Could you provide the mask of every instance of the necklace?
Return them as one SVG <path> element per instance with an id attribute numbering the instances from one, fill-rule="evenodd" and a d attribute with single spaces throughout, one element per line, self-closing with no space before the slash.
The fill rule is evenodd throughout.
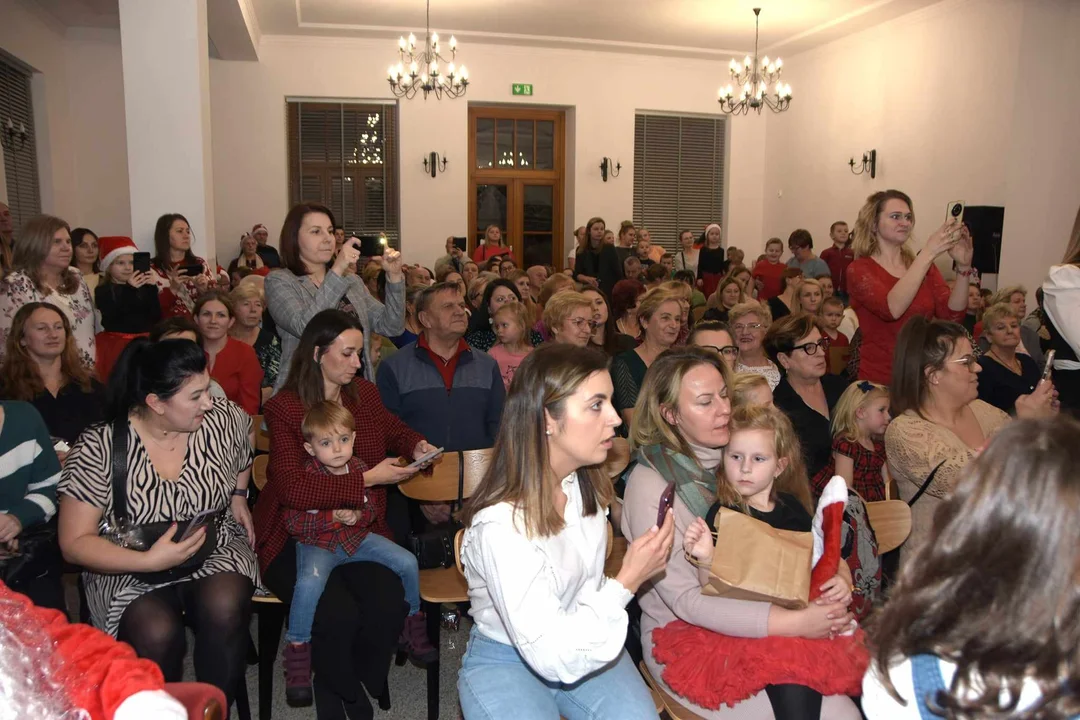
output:
<path id="1" fill-rule="evenodd" d="M 154 431 L 140 420 L 139 425 L 143 426 L 142 429 L 146 431 L 145 436 L 149 438 L 155 445 L 164 450 L 170 452 L 174 452 L 177 448 L 178 441 L 181 433 L 177 433 L 171 446 L 164 444 L 169 431 L 163 431 L 162 439 L 158 440 L 154 435 Z M 140 432 L 140 437 L 144 434 Z"/>
<path id="2" fill-rule="evenodd" d="M 1022 375 L 1022 366 L 1018 359 L 1014 356 L 1013 361 L 1015 365 L 1007 363 L 995 352 L 992 347 L 989 352 L 998 362 L 1015 374 Z"/>
<path id="3" fill-rule="evenodd" d="M 621 318 L 616 321 L 617 328 L 620 332 L 624 334 L 634 338 L 639 337 L 626 329 L 626 325 L 623 319 Z"/>

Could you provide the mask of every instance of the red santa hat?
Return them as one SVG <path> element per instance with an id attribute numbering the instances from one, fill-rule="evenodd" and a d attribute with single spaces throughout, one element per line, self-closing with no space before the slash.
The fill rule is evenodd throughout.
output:
<path id="1" fill-rule="evenodd" d="M 831 478 L 823 490 L 815 514 L 812 527 L 814 543 L 812 560 L 813 566 L 811 577 L 810 602 L 821 595 L 820 586 L 837 574 L 841 557 L 841 543 L 842 521 L 848 495 L 847 484 L 843 477 L 838 475 Z"/>
<path id="2" fill-rule="evenodd" d="M 99 266 L 102 272 L 107 272 L 110 264 L 121 256 L 127 254 L 133 254 L 139 250 L 130 237 L 119 236 L 107 236 L 99 238 L 100 260 Z"/>
<path id="3" fill-rule="evenodd" d="M 257 224 L 252 227 L 251 234 L 254 235 L 261 231 L 269 234 L 269 232 L 265 225 L 261 224 Z"/>

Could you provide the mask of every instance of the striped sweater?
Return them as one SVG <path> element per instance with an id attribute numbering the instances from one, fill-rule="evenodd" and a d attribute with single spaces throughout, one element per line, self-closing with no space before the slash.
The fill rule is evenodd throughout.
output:
<path id="1" fill-rule="evenodd" d="M 3 411 L 3 421 L 0 430 L 0 513 L 11 514 L 17 518 L 24 529 L 51 519 L 57 512 L 57 488 L 61 467 L 45 424 L 38 412 L 29 402 L 3 401 L 0 405 Z"/>

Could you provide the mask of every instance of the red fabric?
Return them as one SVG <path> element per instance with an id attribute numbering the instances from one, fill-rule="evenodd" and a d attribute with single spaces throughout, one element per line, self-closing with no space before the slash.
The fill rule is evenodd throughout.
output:
<path id="1" fill-rule="evenodd" d="M 980 320 L 975 324 L 973 329 L 972 336 L 977 340 L 982 336 L 983 328 L 983 322 Z"/>
<path id="2" fill-rule="evenodd" d="M 828 343 L 830 348 L 834 347 L 838 348 L 849 347 L 850 342 L 846 335 L 839 331 L 836 331 L 838 337 L 834 338 L 827 336 Z"/>
<path id="3" fill-rule="evenodd" d="M 95 371 L 100 382 L 107 384 L 110 373 L 119 356 L 130 341 L 137 337 L 146 337 L 147 333 L 136 334 L 113 332 L 101 332 L 96 335 L 95 342 L 96 357 L 95 364 Z"/>
<path id="4" fill-rule="evenodd" d="M 929 319 L 937 318 L 957 322 L 963 320 L 966 310 L 953 311 L 947 306 L 951 291 L 936 266 L 931 266 L 909 307 L 900 317 L 894 317 L 888 307 L 887 296 L 898 281 L 872 258 L 864 257 L 851 262 L 847 272 L 848 292 L 857 315 L 862 336 L 858 378 L 886 385 L 890 384 L 893 357 L 897 336 L 907 320 L 919 314 Z"/>
<path id="5" fill-rule="evenodd" d="M 362 501 L 346 509 L 363 509 L 363 518 L 351 527 L 333 519 L 333 510 L 321 510 L 314 513 L 298 509 L 286 508 L 282 517 L 290 535 L 303 544 L 321 548 L 333 553 L 340 546 L 348 556 L 353 556 L 370 531 L 374 513 L 365 493 Z M 306 470 L 314 475 L 323 475 L 326 482 L 332 482 L 334 475 L 312 458 L 305 466 Z M 360 472 L 365 472 L 368 468 L 354 458 L 349 463 L 351 469 L 359 466 Z"/>
<path id="6" fill-rule="evenodd" d="M 303 510 L 331 510 L 356 506 L 364 496 L 364 482 L 362 470 L 352 470 L 346 475 L 326 477 L 305 468 L 309 456 L 303 447 L 304 441 L 300 430 L 305 411 L 299 396 L 292 390 L 281 390 L 264 406 L 264 417 L 268 425 L 271 444 L 267 483 L 255 505 L 253 516 L 256 534 L 256 550 L 263 572 L 290 539 L 282 517 L 287 508 Z M 358 398 L 353 399 L 342 393 L 340 403 L 353 414 L 357 431 L 353 453 L 366 467 L 373 467 L 388 456 L 411 456 L 422 437 L 384 407 L 375 384 L 362 379 L 353 382 Z M 386 487 L 367 487 L 367 497 L 374 515 L 371 531 L 391 538 L 386 521 Z"/>
<path id="7" fill-rule="evenodd" d="M 504 246 L 490 246 L 485 243 L 481 243 L 472 251 L 471 259 L 479 265 L 489 260 L 493 257 L 498 255 L 511 254 L 511 248 Z"/>
<path id="8" fill-rule="evenodd" d="M 441 376 L 448 393 L 453 385 L 453 380 L 457 365 L 460 357 L 463 352 L 471 352 L 471 349 L 464 339 L 459 339 L 459 343 L 455 354 L 451 359 L 447 360 L 432 350 L 428 344 L 425 333 L 421 333 L 417 341 L 418 347 L 425 349 L 428 353 Z"/>
<path id="9" fill-rule="evenodd" d="M 752 277 L 756 280 L 761 280 L 764 286 L 758 293 L 758 299 L 763 302 L 781 294 L 781 282 L 786 266 L 783 262 L 771 263 L 766 259 L 756 262 L 752 272 Z"/>
<path id="10" fill-rule="evenodd" d="M 814 639 L 783 637 L 743 638 L 727 636 L 677 619 L 652 633 L 654 658 L 665 666 L 662 672 L 663 681 L 679 695 L 705 708 L 719 709 L 721 705 L 734 706 L 761 691 L 769 684 L 796 684 L 809 687 L 825 695 L 861 696 L 863 677 L 870 662 L 863 632 L 859 629 L 852 636 L 840 636 L 833 639 Z"/>
<path id="11" fill-rule="evenodd" d="M 177 316 L 192 318 L 192 312 L 171 289 L 169 279 L 165 272 L 155 263 L 150 266 L 155 282 L 159 289 L 159 300 L 162 310 L 161 319 Z M 179 279 L 187 290 L 192 302 L 196 300 L 200 293 L 193 276 L 181 275 Z M 194 262 L 201 265 L 203 271 L 202 275 L 208 280 L 208 288 L 213 288 L 217 280 L 204 259 L 196 257 Z M 184 264 L 184 261 L 173 266 L 178 267 Z"/>
<path id="12" fill-rule="evenodd" d="M 264 373 L 253 347 L 232 337 L 228 337 L 225 347 L 215 357 L 213 366 L 210 370 L 210 376 L 220 384 L 228 399 L 238 404 L 250 415 L 258 415 L 261 402 L 261 387 Z"/>
<path id="13" fill-rule="evenodd" d="M 139 659 L 131 647 L 88 625 L 69 623 L 63 613 L 56 610 L 37 607 L 25 596 L 15 592 L 0 581 L 0 622 L 29 648 L 38 647 L 42 632 L 52 641 L 54 658 L 60 661 L 52 664 L 52 681 L 62 687 L 73 704 L 86 710 L 94 720 L 111 720 L 117 708 L 128 698 L 138 692 L 165 689 L 164 677 L 157 664 L 149 660 Z"/>
<path id="14" fill-rule="evenodd" d="M 853 476 L 851 486 L 866 502 L 884 501 L 886 497 L 882 468 L 887 460 L 884 443 L 879 439 L 873 439 L 873 450 L 867 450 L 859 442 L 839 437 L 835 437 L 832 444 L 832 452 L 851 458 L 853 462 Z M 835 462 L 830 453 L 830 460 L 822 470 L 811 481 L 811 489 L 816 500 L 820 496 L 829 480 L 835 475 Z"/>
<path id="15" fill-rule="evenodd" d="M 701 290 L 707 299 L 711 297 L 725 276 L 723 274 L 706 272 L 699 272 L 700 278 L 702 283 Z"/>
<path id="16" fill-rule="evenodd" d="M 812 602 L 822 594 L 820 587 L 837 574 L 841 557 L 841 535 L 844 507 L 844 502 L 834 502 L 822 507 L 824 543 L 824 550 L 823 554 L 811 571 L 809 602 Z"/>
<path id="17" fill-rule="evenodd" d="M 820 257 L 829 267 L 835 290 L 839 292 L 846 292 L 846 277 L 844 272 L 854 259 L 854 253 L 850 246 L 843 249 L 837 249 L 835 245 L 821 252 Z"/>

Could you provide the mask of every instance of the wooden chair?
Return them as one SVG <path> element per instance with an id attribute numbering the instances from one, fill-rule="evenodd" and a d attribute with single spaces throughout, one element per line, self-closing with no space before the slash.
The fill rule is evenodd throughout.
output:
<path id="1" fill-rule="evenodd" d="M 630 462 L 630 448 L 628 439 L 619 437 L 612 438 L 612 448 L 608 451 L 607 458 L 603 464 L 604 471 L 613 479 L 617 478 L 626 468 Z"/>
<path id="2" fill-rule="evenodd" d="M 270 438 L 266 429 L 264 429 L 264 419 L 263 415 L 252 415 L 253 430 L 255 435 L 255 449 L 260 452 L 267 453 L 270 449 Z"/>
<path id="3" fill-rule="evenodd" d="M 431 476 L 417 475 L 399 484 L 399 489 L 406 497 L 423 502 L 460 503 L 472 495 L 487 469 L 492 453 L 491 449 L 447 453 L 440 457 L 433 466 Z M 460 567 L 420 569 L 420 596 L 425 614 L 429 640 L 436 647 L 440 646 L 441 604 L 468 602 L 468 586 Z M 427 665 L 428 720 L 437 720 L 439 716 L 439 681 L 440 661 L 437 659 Z M 455 537 L 455 557 L 459 551 L 461 531 Z"/>
<path id="4" fill-rule="evenodd" d="M 705 305 L 701 305 L 691 310 L 691 327 L 700 322 L 705 313 L 709 308 Z"/>
<path id="5" fill-rule="evenodd" d="M 844 374 L 851 356 L 852 349 L 849 347 L 831 347 L 829 350 L 829 374 L 840 375 Z"/>
<path id="6" fill-rule="evenodd" d="M 901 500 L 887 500 L 866 503 L 868 520 L 875 534 L 878 544 L 878 551 L 880 555 L 900 547 L 910 534 L 912 525 L 911 510 L 907 503 Z"/>
<path id="7" fill-rule="evenodd" d="M 662 708 L 671 720 L 704 720 L 701 716 L 684 707 L 654 679 L 643 661 L 639 665 L 639 670 L 649 687 L 655 701 L 659 701 L 658 710 Z"/>

